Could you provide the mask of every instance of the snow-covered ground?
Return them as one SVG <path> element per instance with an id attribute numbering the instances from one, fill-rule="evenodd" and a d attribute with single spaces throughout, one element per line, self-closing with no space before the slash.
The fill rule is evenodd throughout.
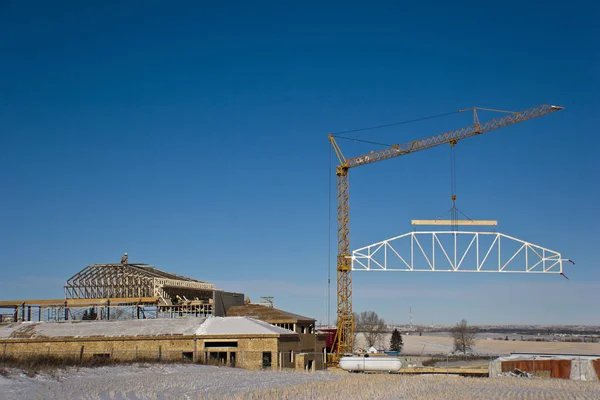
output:
<path id="1" fill-rule="evenodd" d="M 137 365 L 61 370 L 52 375 L 45 374 L 29 377 L 17 370 L 8 370 L 8 377 L 3 377 L 7 371 L 0 369 L 0 399 L 103 399 L 244 399 L 279 400 L 304 399 L 416 399 L 425 400 L 444 399 L 449 400 L 476 399 L 497 400 L 520 399 L 543 400 L 600 399 L 600 382 L 579 382 L 557 379 L 499 378 L 495 379 L 475 378 L 466 378 L 455 376 L 408 376 L 393 374 L 352 374 L 341 371 L 323 371 L 315 373 L 250 371 L 239 369 L 192 365 L 143 365 Z"/>
<path id="2" fill-rule="evenodd" d="M 51 374 L 42 373 L 30 378 L 21 371 L 13 369 L 8 370 L 8 378 L 0 375 L 0 399 L 12 400 L 35 399 L 162 399 L 216 399 L 248 393 L 324 380 L 339 380 L 342 375 L 326 372 L 308 373 L 269 371 L 250 371 L 242 369 L 196 365 L 156 364 L 135 364 L 126 366 L 116 366 L 59 370 Z"/>

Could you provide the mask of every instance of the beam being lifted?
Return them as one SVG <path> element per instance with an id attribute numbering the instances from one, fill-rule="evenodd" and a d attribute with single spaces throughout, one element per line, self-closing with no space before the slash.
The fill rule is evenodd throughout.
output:
<path id="1" fill-rule="evenodd" d="M 352 251 L 352 269 L 363 271 L 477 272 L 532 273 L 563 274 L 563 261 L 574 262 L 562 257 L 561 253 L 497 232 L 440 231 L 442 232 L 411 232 Z"/>
<path id="2" fill-rule="evenodd" d="M 448 226 L 452 225 L 469 226 L 497 226 L 499 221 L 495 220 L 458 220 L 454 221 L 450 220 L 412 220 L 411 222 L 413 226 Z"/>

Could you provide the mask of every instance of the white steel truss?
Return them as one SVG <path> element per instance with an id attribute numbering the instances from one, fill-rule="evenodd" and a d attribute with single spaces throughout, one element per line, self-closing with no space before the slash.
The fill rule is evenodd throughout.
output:
<path id="1" fill-rule="evenodd" d="M 445 272 L 483 272 L 563 274 L 563 261 L 573 262 L 562 257 L 560 253 L 501 233 L 489 232 L 439 231 L 441 232 L 411 232 L 352 251 L 352 271 L 396 271 Z"/>

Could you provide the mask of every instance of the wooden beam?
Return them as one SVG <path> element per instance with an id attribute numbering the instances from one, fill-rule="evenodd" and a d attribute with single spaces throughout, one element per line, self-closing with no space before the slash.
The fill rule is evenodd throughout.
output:
<path id="1" fill-rule="evenodd" d="M 459 220 L 455 221 L 449 220 L 411 220 L 412 225 L 419 225 L 442 226 L 458 225 L 463 226 L 497 226 L 498 223 L 497 220 Z"/>
<path id="2" fill-rule="evenodd" d="M 127 297 L 123 298 L 108 298 L 86 299 L 67 299 L 67 305 L 72 307 L 107 303 L 109 300 L 111 305 L 114 305 L 126 303 L 132 303 L 136 304 L 141 303 L 155 303 L 158 301 L 158 297 L 145 297 L 141 298 L 133 297 Z"/>
<path id="3" fill-rule="evenodd" d="M 137 297 L 133 298 L 109 298 L 87 299 L 53 299 L 31 300 L 8 300 L 0 301 L 0 308 L 8 308 L 17 307 L 23 305 L 50 306 L 64 306 L 66 302 L 67 307 L 81 307 L 100 304 L 105 304 L 108 300 L 113 305 L 128 303 L 139 304 L 146 304 L 158 302 L 158 297 L 143 297 L 141 298 Z"/>
<path id="4" fill-rule="evenodd" d="M 65 304 L 65 299 L 44 299 L 42 300 L 8 300 L 0 301 L 0 307 L 17 307 L 23 305 L 56 305 Z"/>

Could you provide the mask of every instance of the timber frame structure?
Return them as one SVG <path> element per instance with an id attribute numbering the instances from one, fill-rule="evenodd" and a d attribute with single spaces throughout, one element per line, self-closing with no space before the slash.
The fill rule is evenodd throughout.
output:
<path id="1" fill-rule="evenodd" d="M 225 316 L 229 307 L 244 304 L 244 294 L 224 291 L 216 288 L 214 284 L 167 272 L 143 263 L 129 263 L 125 254 L 121 263 L 89 265 L 68 279 L 64 287 L 65 298 L 59 299 L 0 300 L 0 322 L 35 321 L 53 321 L 86 319 L 86 313 L 91 309 L 95 310 L 91 319 L 101 320 Z"/>
<path id="2" fill-rule="evenodd" d="M 207 302 L 212 301 L 215 285 L 163 271 L 152 266 L 141 264 L 91 264 L 67 280 L 65 287 L 65 299 L 97 299 L 158 297 L 159 305 L 169 306 L 183 302 Z"/>

